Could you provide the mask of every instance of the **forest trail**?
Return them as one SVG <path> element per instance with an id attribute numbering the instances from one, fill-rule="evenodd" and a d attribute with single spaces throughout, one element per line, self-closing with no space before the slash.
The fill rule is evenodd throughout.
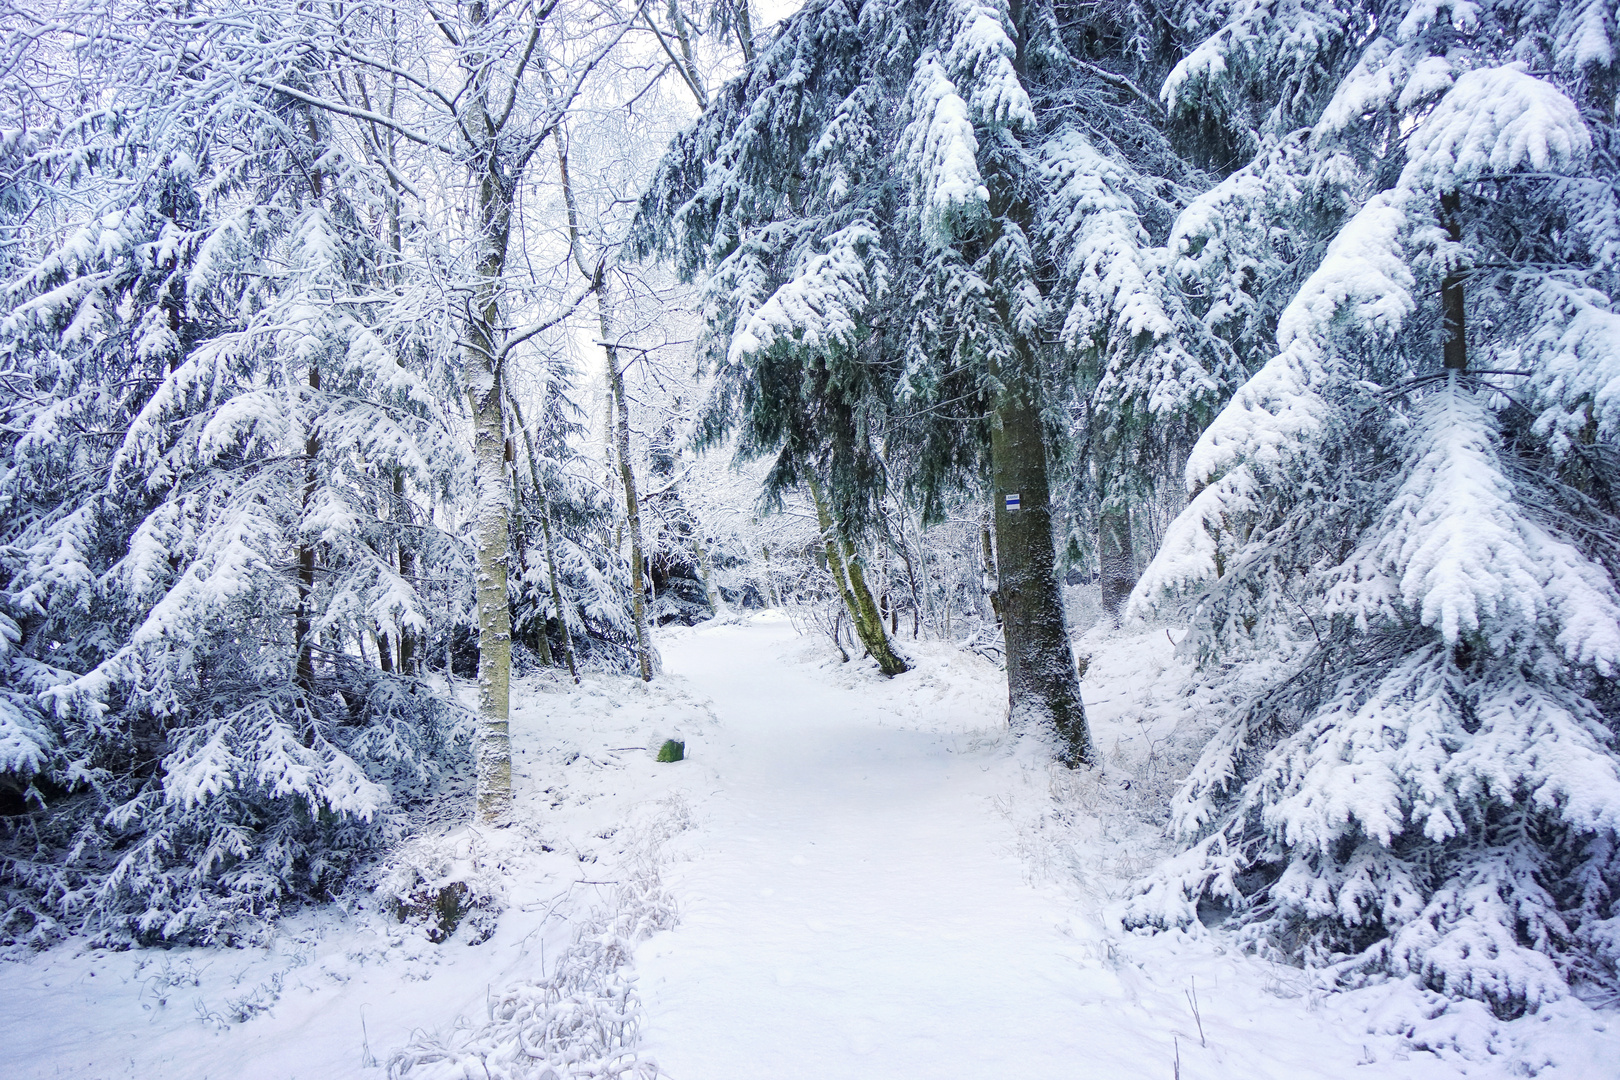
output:
<path id="1" fill-rule="evenodd" d="M 683 908 L 680 928 L 643 944 L 637 956 L 649 1024 L 643 1046 L 675 1080 L 740 1080 L 871 1076 L 914 1078 L 1007 1075 L 1015 1062 L 1026 1076 L 1063 1075 L 1096 1046 L 1095 1037 L 1073 1021 L 1099 988 L 1077 962 L 1076 942 L 1057 931 L 1069 918 L 1059 903 L 1024 884 L 1007 822 L 994 814 L 990 799 L 1005 782 L 982 754 L 960 752 L 976 729 L 999 729 L 998 716 L 960 717 L 959 733 L 906 730 L 884 722 L 882 697 L 818 683 L 807 669 L 778 659 L 794 632 L 784 619 L 708 628 L 662 646 L 667 668 L 712 699 L 722 727 L 713 744 L 695 747 L 720 774 L 724 790 L 710 803 L 698 857 L 664 871 Z"/>
<path id="2" fill-rule="evenodd" d="M 1199 1080 L 1347 1080 L 1369 1076 L 1430 1080 L 1509 1076 L 1520 1053 L 1565 1080 L 1612 1076 L 1602 1057 L 1615 1038 L 1577 1017 L 1547 1024 L 1509 1055 L 1501 1032 L 1482 1009 L 1466 1008 L 1445 1024 L 1446 1055 L 1420 1052 L 1404 1037 L 1425 1002 L 1409 993 L 1358 1001 L 1315 991 L 1302 971 L 1245 956 L 1222 937 L 1122 933 L 1103 890 L 1121 888 L 1098 857 L 1137 832 L 1099 817 L 1065 826 L 1091 850 L 1040 848 L 1029 822 L 1053 812 L 1045 747 L 1008 741 L 1000 713 L 1000 685 L 969 655 L 931 652 L 915 671 L 887 681 L 866 669 L 820 661 L 781 614 L 674 634 L 660 642 L 667 670 L 697 698 L 710 697 L 718 722 L 687 743 L 695 827 L 677 842 L 661 872 L 680 909 L 680 924 L 643 942 L 635 953 L 645 1020 L 641 1050 L 672 1080 Z M 1107 645 L 1087 690 L 1095 733 L 1105 749 L 1141 733 L 1134 714 L 1142 686 L 1156 678 L 1155 634 Z M 1071 884 L 1030 884 L 1031 858 L 1048 868 L 1037 877 Z M 1106 768 L 1092 782 L 1117 783 Z"/>

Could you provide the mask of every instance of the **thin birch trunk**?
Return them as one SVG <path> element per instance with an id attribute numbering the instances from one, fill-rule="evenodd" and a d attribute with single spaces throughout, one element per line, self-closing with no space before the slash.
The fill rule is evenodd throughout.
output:
<path id="1" fill-rule="evenodd" d="M 997 583 L 997 562 L 995 555 L 991 526 L 992 516 L 989 508 L 981 512 L 980 524 L 982 555 L 982 585 L 987 595 L 988 601 L 999 629 L 1002 621 Z"/>
<path id="2" fill-rule="evenodd" d="M 630 426 L 628 405 L 616 352 L 610 342 L 606 302 L 603 298 L 604 287 L 598 290 L 601 329 L 612 393 L 617 406 L 616 448 L 626 500 L 626 518 L 631 546 L 631 588 L 640 675 L 643 681 L 651 681 L 654 667 L 646 609 L 644 552 L 637 489 L 631 462 L 629 443 Z"/>
<path id="3" fill-rule="evenodd" d="M 500 284 L 510 237 L 512 199 L 493 136 L 497 125 L 489 110 L 490 87 L 488 70 L 468 59 L 474 73 L 464 107 L 465 129 L 473 140 L 479 249 L 463 351 L 470 408 L 474 419 L 475 486 L 478 496 L 475 530 L 477 611 L 479 626 L 477 794 L 479 816 L 486 821 L 498 820 L 509 810 L 511 798 L 510 722 L 511 622 L 508 596 L 509 512 L 503 375 L 498 342 L 502 324 Z M 476 2 L 467 9 L 475 27 L 487 19 L 487 7 Z"/>
<path id="4" fill-rule="evenodd" d="M 610 440 L 618 458 L 620 477 L 626 496 L 626 522 L 631 543 L 631 576 L 632 608 L 636 637 L 638 666 L 642 680 L 650 682 L 655 668 L 646 611 L 644 549 L 640 523 L 639 502 L 629 447 L 629 411 L 616 349 L 613 345 L 607 291 L 599 266 L 594 273 L 586 265 L 579 243 L 579 215 L 571 183 L 565 143 L 560 137 L 557 144 L 559 171 L 569 229 L 571 253 L 580 272 L 593 279 L 598 306 L 599 325 L 607 372 Z M 614 549 L 619 550 L 620 540 L 615 536 Z"/>
<path id="5" fill-rule="evenodd" d="M 517 402 L 513 400 L 511 404 L 517 426 L 523 437 L 531 480 L 541 507 L 541 523 L 551 596 L 559 626 L 561 646 L 565 663 L 574 682 L 579 682 L 569 626 L 561 592 L 555 557 L 549 500 L 541 480 L 534 443 Z"/>
<path id="6" fill-rule="evenodd" d="M 776 586 L 770 562 L 770 550 L 768 545 L 762 545 L 762 553 L 766 591 L 766 599 L 773 608 L 781 607 L 781 602 L 778 590 Z"/>

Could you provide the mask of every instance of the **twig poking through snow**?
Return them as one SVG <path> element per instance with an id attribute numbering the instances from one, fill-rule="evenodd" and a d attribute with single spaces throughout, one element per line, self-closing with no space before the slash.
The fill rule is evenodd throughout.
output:
<path id="1" fill-rule="evenodd" d="M 1185 992 L 1193 1013 L 1200 1035 L 1201 1048 L 1207 1048 L 1207 1043 L 1202 1026 L 1201 1015 L 1196 993 L 1196 981 L 1195 976 L 1192 980 L 1192 986 L 1190 990 Z"/>

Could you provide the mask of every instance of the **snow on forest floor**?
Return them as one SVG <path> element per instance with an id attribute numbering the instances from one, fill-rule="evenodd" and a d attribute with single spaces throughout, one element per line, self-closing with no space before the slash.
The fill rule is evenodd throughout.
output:
<path id="1" fill-rule="evenodd" d="M 0 1026 L 9 1076 L 214 1078 L 383 1077 L 391 1058 L 413 1078 L 541 1074 L 533 1053 L 577 1053 L 631 1076 L 657 1067 L 674 1080 L 1158 1077 L 1213 1078 L 1544 1076 L 1614 1078 L 1620 1058 L 1620 1014 L 1570 1001 L 1508 1024 L 1472 1005 L 1445 1006 L 1406 983 L 1327 994 L 1303 971 L 1240 954 L 1220 931 L 1148 936 L 1122 932 L 1116 911 L 1130 880 L 1164 855 L 1163 808 L 1197 741 L 1199 713 L 1166 633 L 1088 634 L 1078 644 L 1091 659 L 1083 686 L 1103 767 L 1075 773 L 1048 765 L 1049 749 L 1006 732 L 1003 676 L 984 659 L 935 643 L 903 641 L 917 667 L 888 681 L 869 663 L 838 664 L 827 642 L 799 637 L 779 613 L 663 635 L 667 677 L 647 687 L 629 679 L 588 675 L 582 687 L 543 677 L 518 684 L 512 726 L 517 813 L 506 829 L 459 827 L 421 841 L 398 858 L 449 865 L 505 902 L 492 938 L 477 945 L 473 918 L 441 945 L 370 900 L 289 918 L 266 949 L 106 952 L 65 947 L 0 967 Z M 657 765 L 653 752 L 666 736 L 685 739 L 688 761 Z"/>

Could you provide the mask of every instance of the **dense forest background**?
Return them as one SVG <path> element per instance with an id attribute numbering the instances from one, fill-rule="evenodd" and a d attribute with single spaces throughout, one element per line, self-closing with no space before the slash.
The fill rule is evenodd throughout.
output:
<path id="1" fill-rule="evenodd" d="M 1176 625 L 1220 714 L 1170 810 L 1182 854 L 1143 878 L 1127 920 L 1146 929 L 1225 919 L 1253 947 L 1331 970 L 1346 984 L 1398 973 L 1511 1017 L 1576 990 L 1613 994 L 1620 965 L 1620 527 L 1620 331 L 1615 6 L 1607 0 L 1099 0 L 814 0 L 769 29 L 744 0 L 634 5 L 607 0 L 215 4 L 42 0 L 0 10 L 0 931 L 11 944 L 249 942 L 290 906 L 340 895 L 353 873 L 431 818 L 504 815 L 512 792 L 507 730 L 514 676 L 541 669 L 659 673 L 655 627 L 779 605 L 849 658 L 904 672 L 908 637 L 943 637 L 1005 665 L 1009 722 L 1077 769 L 1095 761 L 1069 632 L 1078 624 L 1147 618 Z M 456 703 L 455 679 L 475 680 L 477 708 Z"/>

